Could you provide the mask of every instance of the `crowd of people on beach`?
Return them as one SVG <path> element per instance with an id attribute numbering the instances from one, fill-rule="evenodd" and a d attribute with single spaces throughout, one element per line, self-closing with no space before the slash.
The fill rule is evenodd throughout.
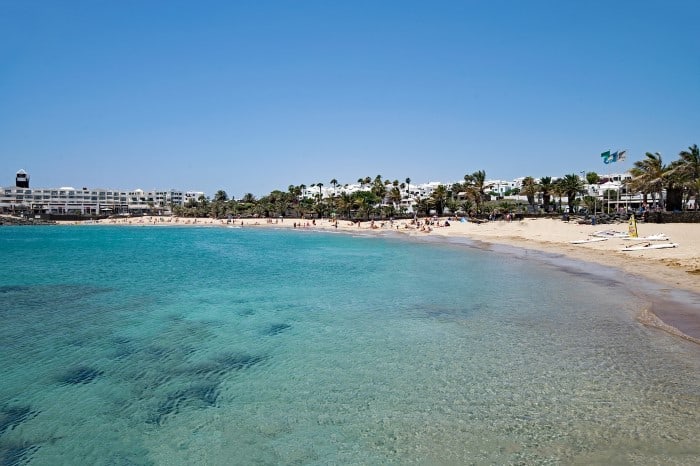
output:
<path id="1" fill-rule="evenodd" d="M 244 219 L 239 217 L 224 219 L 152 216 L 132 217 L 114 218 L 76 222 L 69 222 L 73 224 L 100 224 L 123 225 L 217 225 L 225 226 L 229 225 L 238 226 L 261 226 L 261 219 L 257 218 Z M 384 229 L 399 230 L 411 230 L 423 232 L 430 232 L 437 228 L 449 227 L 453 218 L 440 219 L 436 217 L 421 219 L 415 217 L 411 219 L 398 221 L 392 218 L 380 221 L 372 219 L 364 221 L 360 220 L 347 220 L 345 225 L 352 228 L 378 230 Z M 329 225 L 337 229 L 341 221 L 336 218 L 326 219 L 293 219 L 291 228 L 311 228 L 319 226 L 327 227 Z M 284 217 L 277 218 L 264 218 L 264 225 L 279 225 L 284 223 Z M 322 223 L 317 225 L 317 221 Z"/>

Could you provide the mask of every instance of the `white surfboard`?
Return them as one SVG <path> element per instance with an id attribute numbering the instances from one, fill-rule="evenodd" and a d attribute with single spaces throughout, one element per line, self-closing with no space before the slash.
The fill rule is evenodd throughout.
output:
<path id="1" fill-rule="evenodd" d="M 621 251 L 636 251 L 654 249 L 659 249 L 674 248 L 680 246 L 676 243 L 668 243 L 652 244 L 650 243 L 645 245 L 634 245 L 626 247 L 621 249 Z"/>
<path id="2" fill-rule="evenodd" d="M 587 239 L 570 241 L 570 244 L 579 244 L 590 243 L 595 242 L 606 241 L 609 239 L 607 238 L 595 237 L 597 238 L 589 238 Z"/>
<path id="3" fill-rule="evenodd" d="M 611 238 L 625 238 L 629 236 L 629 233 L 625 232 L 620 232 L 612 230 L 604 230 L 602 231 L 595 232 L 591 235 L 596 237 Z"/>
<path id="4" fill-rule="evenodd" d="M 662 233 L 659 234 L 646 236 L 647 237 L 629 237 L 623 238 L 624 240 L 651 241 L 664 241 L 669 240 L 668 236 Z"/>

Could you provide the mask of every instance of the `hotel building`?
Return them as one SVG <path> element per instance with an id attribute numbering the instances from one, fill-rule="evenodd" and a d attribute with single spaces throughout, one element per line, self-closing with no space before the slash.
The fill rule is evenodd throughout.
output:
<path id="1" fill-rule="evenodd" d="M 138 215 L 146 213 L 159 213 L 170 214 L 173 206 L 183 206 L 191 199 L 197 200 L 204 192 L 186 192 L 175 190 L 165 190 L 145 191 L 138 189 L 130 191 L 96 188 L 86 188 L 76 189 L 71 187 L 51 188 L 29 188 L 29 175 L 23 170 L 17 171 L 15 187 L 0 187 L 0 213 L 20 213 L 37 216 L 64 215 L 104 216 L 113 215 Z"/>

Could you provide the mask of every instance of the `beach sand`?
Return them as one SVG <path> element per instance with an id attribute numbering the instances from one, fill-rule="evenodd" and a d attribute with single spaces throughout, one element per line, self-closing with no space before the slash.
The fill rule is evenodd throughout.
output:
<path id="1" fill-rule="evenodd" d="M 117 220 L 101 220 L 99 224 L 217 226 L 221 227 L 296 228 L 384 234 L 390 231 L 414 237 L 451 238 L 464 239 L 492 245 L 501 245 L 535 251 L 554 257 L 563 257 L 622 270 L 620 281 L 632 283 L 636 277 L 659 285 L 649 289 L 650 304 L 648 309 L 641 310 L 639 319 L 642 323 L 674 332 L 676 328 L 688 339 L 700 343 L 700 306 L 695 306 L 698 300 L 682 305 L 667 296 L 669 291 L 684 290 L 700 296 L 700 224 L 673 223 L 669 224 L 638 223 L 639 237 L 666 234 L 668 241 L 654 241 L 647 244 L 678 243 L 676 248 L 621 251 L 627 245 L 643 243 L 643 239 L 630 241 L 611 237 L 604 241 L 576 244 L 570 242 L 591 238 L 594 233 L 604 231 L 628 232 L 628 224 L 588 225 L 554 219 L 526 219 L 518 221 L 494 221 L 481 223 L 452 221 L 448 227 L 432 225 L 430 231 L 417 228 L 407 220 L 352 223 L 346 220 L 334 220 L 268 219 L 239 219 L 230 221 L 209 219 L 141 217 Z M 443 225 L 445 219 L 440 219 L 436 224 Z"/>

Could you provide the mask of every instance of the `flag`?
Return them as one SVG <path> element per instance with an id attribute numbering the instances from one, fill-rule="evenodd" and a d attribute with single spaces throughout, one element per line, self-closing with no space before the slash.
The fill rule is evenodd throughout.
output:
<path id="1" fill-rule="evenodd" d="M 608 150 L 600 154 L 602 159 L 605 164 L 615 163 L 616 162 L 625 160 L 626 151 L 617 151 L 612 153 Z"/>

